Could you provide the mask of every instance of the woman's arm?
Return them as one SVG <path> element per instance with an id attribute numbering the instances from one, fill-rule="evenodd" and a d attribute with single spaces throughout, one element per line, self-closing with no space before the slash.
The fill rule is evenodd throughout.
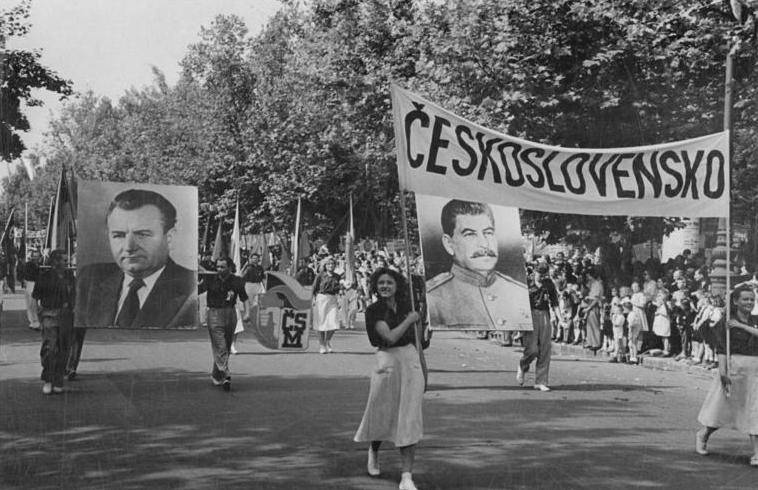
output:
<path id="1" fill-rule="evenodd" d="M 408 328 L 414 325 L 420 318 L 417 312 L 411 311 L 401 323 L 398 326 L 391 330 L 389 326 L 385 321 L 381 320 L 376 322 L 375 329 L 379 336 L 387 342 L 389 347 L 390 346 L 394 345 L 405 333 Z"/>
<path id="2" fill-rule="evenodd" d="M 736 319 L 731 319 L 729 323 L 729 328 L 738 328 L 746 332 L 755 337 L 758 337 L 758 328 L 753 327 L 740 321 Z"/>

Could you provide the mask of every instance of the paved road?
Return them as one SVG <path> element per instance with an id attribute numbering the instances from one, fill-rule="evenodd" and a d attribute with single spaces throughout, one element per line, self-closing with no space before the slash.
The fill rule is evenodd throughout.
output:
<path id="1" fill-rule="evenodd" d="M 88 331 L 79 379 L 68 384 L 65 395 L 41 395 L 38 334 L 25 327 L 20 296 L 7 298 L 0 329 L 0 488 L 111 488 L 397 489 L 399 458 L 394 449 L 381 453 L 383 476 L 375 480 L 365 475 L 365 447 L 351 441 L 365 404 L 373 355 L 363 331 L 339 331 L 335 338 L 336 354 L 319 355 L 314 341 L 309 353 L 278 354 L 247 338 L 232 361 L 233 391 L 227 394 L 211 385 L 208 375 L 211 354 L 206 332 Z M 427 355 L 431 378 L 424 408 L 426 435 L 419 447 L 414 477 L 420 489 L 475 489 L 756 488 L 758 471 L 747 465 L 750 449 L 747 437 L 727 430 L 713 435 L 711 456 L 703 458 L 693 453 L 695 418 L 711 377 L 705 372 L 671 372 L 608 363 L 603 359 L 560 354 L 553 359 L 550 394 L 516 386 L 514 379 L 518 351 L 458 333 L 436 333 Z"/>

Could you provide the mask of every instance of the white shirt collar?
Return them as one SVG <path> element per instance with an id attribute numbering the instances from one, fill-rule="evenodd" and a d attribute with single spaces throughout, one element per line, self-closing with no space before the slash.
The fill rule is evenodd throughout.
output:
<path id="1" fill-rule="evenodd" d="M 152 290 L 158 278 L 165 268 L 165 265 L 147 277 L 142 278 L 145 284 L 146 285 L 137 291 L 137 294 L 141 308 Z M 121 290 L 117 312 L 121 309 L 129 290 L 129 286 L 134 279 L 133 277 L 125 273 L 122 281 Z"/>

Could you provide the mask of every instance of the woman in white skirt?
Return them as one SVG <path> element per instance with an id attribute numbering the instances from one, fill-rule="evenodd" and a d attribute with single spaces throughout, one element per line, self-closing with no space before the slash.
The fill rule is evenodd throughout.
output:
<path id="1" fill-rule="evenodd" d="M 313 329 L 318 332 L 319 338 L 320 353 L 324 354 L 333 352 L 331 341 L 335 331 L 339 329 L 339 306 L 338 295 L 341 288 L 339 275 L 334 272 L 335 262 L 333 257 L 327 257 L 322 261 L 319 273 L 316 277 L 312 287 L 313 301 Z"/>
<path id="2" fill-rule="evenodd" d="M 412 473 L 416 445 L 421 438 L 423 429 L 422 414 L 422 403 L 424 388 L 424 379 L 418 353 L 415 346 L 415 331 L 413 326 L 420 318 L 416 312 L 411 310 L 407 284 L 401 273 L 383 267 L 373 274 L 370 281 L 372 293 L 378 296 L 378 300 L 366 309 L 366 328 L 371 344 L 377 348 L 376 364 L 371 377 L 369 398 L 362 420 L 354 438 L 355 442 L 369 442 L 367 470 L 370 476 L 380 476 L 378 453 L 382 441 L 389 441 L 399 448 L 401 459 L 401 473 L 400 490 L 415 490 Z"/>
<path id="3" fill-rule="evenodd" d="M 750 465 L 758 467 L 758 320 L 750 314 L 755 304 L 755 294 L 749 285 L 743 284 L 736 287 L 731 296 L 732 317 L 729 322 L 732 370 L 727 373 L 726 345 L 726 333 L 723 320 L 713 328 L 718 358 L 718 375 L 714 380 L 701 408 L 698 419 L 704 427 L 696 433 L 696 453 L 703 455 L 708 455 L 707 444 L 709 437 L 719 428 L 732 428 L 749 435 L 753 448 L 753 454 L 750 460 Z"/>

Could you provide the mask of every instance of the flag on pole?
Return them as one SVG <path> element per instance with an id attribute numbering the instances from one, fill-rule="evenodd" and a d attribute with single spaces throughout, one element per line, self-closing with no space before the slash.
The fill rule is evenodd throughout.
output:
<path id="1" fill-rule="evenodd" d="M 238 268 L 237 275 L 241 273 L 242 264 L 241 263 L 240 220 L 239 213 L 239 200 L 237 200 L 235 211 L 235 215 L 232 234 L 231 238 L 230 255 L 236 266 Z"/>
<path id="2" fill-rule="evenodd" d="M 294 272 L 296 273 L 299 266 L 300 261 L 301 257 L 300 244 L 300 232 L 301 210 L 301 197 L 298 197 L 298 201 L 296 215 L 295 228 L 295 232 L 293 242 L 293 248 L 294 246 L 293 256 L 295 260 Z"/>
<path id="3" fill-rule="evenodd" d="M 16 206 L 12 207 L 1 237 L 0 240 L 0 245 L 4 251 L 9 247 L 12 247 L 13 243 L 13 230 L 15 226 L 15 207 Z"/>
<path id="4" fill-rule="evenodd" d="M 51 205 L 46 238 L 46 248 L 52 250 L 57 249 L 61 249 L 67 252 L 69 259 L 73 252 L 73 240 L 76 235 L 75 214 L 74 205 L 64 166 L 61 171 L 57 190 Z"/>
<path id="5" fill-rule="evenodd" d="M 275 233 L 276 238 L 280 246 L 281 252 L 280 260 L 279 265 L 279 271 L 292 276 L 291 269 L 292 263 L 288 245 L 281 237 L 279 233 Z"/>
<path id="6" fill-rule="evenodd" d="M 261 266 L 264 271 L 270 270 L 271 266 L 270 250 L 268 245 L 268 241 L 265 234 L 257 234 L 257 240 L 260 246 Z"/>
<path id="7" fill-rule="evenodd" d="M 306 259 L 310 256 L 312 252 L 310 244 L 309 235 L 308 230 L 303 230 L 300 235 L 299 241 L 298 248 L 299 259 Z"/>
<path id="8" fill-rule="evenodd" d="M 24 167 L 26 171 L 30 181 L 33 181 L 35 177 L 35 170 L 30 158 L 26 157 L 28 158 L 21 157 L 21 160 Z"/>
<path id="9" fill-rule="evenodd" d="M 212 254 L 212 260 L 215 262 L 220 258 L 226 255 L 225 253 L 223 239 L 223 216 L 219 217 L 219 221 Z"/>
<path id="10" fill-rule="evenodd" d="M 210 213 L 209 213 L 207 218 L 201 245 L 201 251 L 204 255 L 208 249 L 208 245 L 209 231 L 211 221 L 211 217 Z"/>
<path id="11" fill-rule="evenodd" d="M 353 210 L 353 196 L 351 191 L 349 198 L 349 228 L 348 232 L 354 241 L 355 237 L 354 217 Z"/>
<path id="12" fill-rule="evenodd" d="M 2 271 L 7 280 L 7 286 L 13 291 L 15 288 L 15 283 L 13 275 L 14 271 L 13 266 L 15 263 L 15 252 L 13 231 L 15 226 L 15 205 L 11 210 L 1 237 L 0 240 L 0 247 L 4 253 L 6 260 L 3 265 L 8 269 Z"/>
<path id="13" fill-rule="evenodd" d="M 352 193 L 349 194 L 349 223 L 345 241 L 345 266 L 344 277 L 345 281 L 348 285 L 352 285 L 355 280 L 355 260 L 354 233 L 353 206 Z"/>

